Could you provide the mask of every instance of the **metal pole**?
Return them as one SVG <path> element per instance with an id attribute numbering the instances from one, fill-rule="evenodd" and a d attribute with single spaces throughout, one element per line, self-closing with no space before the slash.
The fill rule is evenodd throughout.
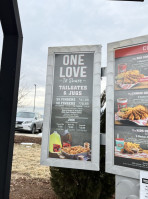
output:
<path id="1" fill-rule="evenodd" d="M 0 128 L 1 126 L 0 133 L 0 199 L 9 199 L 10 182 L 13 151 L 14 140 L 15 124 L 16 115 L 17 101 L 19 81 L 20 71 L 21 58 L 22 46 L 22 42 L 23 38 L 18 10 L 17 1 L 15 0 L 0 0 L 0 19 L 4 35 L 1 66 L 0 77 Z"/>
<path id="2" fill-rule="evenodd" d="M 35 88 L 34 101 L 34 105 L 33 112 L 35 112 L 35 106 L 36 94 L 36 84 L 34 84 Z"/>
<path id="3" fill-rule="evenodd" d="M 115 199 L 139 199 L 139 195 L 140 187 L 139 182 L 140 184 L 139 180 L 126 177 L 116 175 L 116 182 L 115 193 L 116 191 L 115 195 Z"/>

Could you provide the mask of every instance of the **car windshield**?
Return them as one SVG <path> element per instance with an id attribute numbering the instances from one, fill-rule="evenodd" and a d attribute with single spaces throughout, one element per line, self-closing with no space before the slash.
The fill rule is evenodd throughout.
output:
<path id="1" fill-rule="evenodd" d="M 35 114 L 36 113 L 28 112 L 18 112 L 17 115 L 17 117 L 26 118 L 34 118 Z"/>

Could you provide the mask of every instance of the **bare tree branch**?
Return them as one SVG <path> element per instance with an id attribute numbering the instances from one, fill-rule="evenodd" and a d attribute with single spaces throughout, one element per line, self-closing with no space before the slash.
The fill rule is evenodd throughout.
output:
<path id="1" fill-rule="evenodd" d="M 18 96 L 18 102 L 17 106 L 20 107 L 27 106 L 27 105 L 25 101 L 27 96 L 30 92 L 28 87 L 24 84 L 24 76 L 23 74 L 20 78 L 20 82 Z"/>

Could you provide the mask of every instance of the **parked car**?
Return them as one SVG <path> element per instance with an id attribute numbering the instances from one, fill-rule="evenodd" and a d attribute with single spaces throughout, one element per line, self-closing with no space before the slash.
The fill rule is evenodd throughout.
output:
<path id="1" fill-rule="evenodd" d="M 43 124 L 43 120 L 42 116 L 38 113 L 32 112 L 18 112 L 16 118 L 15 130 L 20 130 L 29 131 L 33 134 L 37 131 L 35 130 L 39 130 L 39 132 L 42 132 Z"/>

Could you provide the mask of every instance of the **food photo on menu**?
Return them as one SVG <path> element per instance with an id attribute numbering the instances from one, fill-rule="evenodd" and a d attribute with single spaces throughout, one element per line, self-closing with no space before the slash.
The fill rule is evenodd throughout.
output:
<path id="1" fill-rule="evenodd" d="M 139 70 L 132 70 L 126 71 L 125 69 L 122 73 L 120 69 L 119 72 L 117 76 L 115 78 L 116 89 L 124 89 L 122 90 L 128 89 L 135 88 L 135 89 L 139 87 L 146 88 L 148 88 L 148 76 L 146 76 L 143 74 L 141 74 Z M 120 65 L 117 67 L 126 66 L 124 65 Z"/>
<path id="2" fill-rule="evenodd" d="M 119 125 L 144 126 L 148 126 L 148 95 L 147 91 L 143 91 L 145 90 L 141 91 L 136 91 L 130 92 L 126 91 L 122 92 L 123 91 L 118 91 L 118 93 L 115 93 L 115 110 L 115 125 Z"/>
<path id="3" fill-rule="evenodd" d="M 129 107 L 118 109 L 120 110 L 116 113 L 115 114 L 115 121 L 127 122 L 129 121 L 134 123 L 135 124 L 143 126 L 148 126 L 148 108 L 143 105 L 138 105 L 134 107 Z M 120 100 L 122 100 L 121 98 Z"/>
<path id="4" fill-rule="evenodd" d="M 83 146 L 78 143 L 77 145 L 73 145 L 72 143 L 72 139 L 73 139 L 67 128 L 62 134 L 60 134 L 56 131 L 54 131 L 51 135 L 50 133 L 49 151 L 49 157 L 54 158 L 67 159 L 76 160 L 91 161 L 91 152 L 90 143 L 86 141 L 87 142 L 84 142 Z"/>
<path id="5" fill-rule="evenodd" d="M 130 168 L 130 164 L 134 167 L 136 168 L 137 165 L 135 164 L 141 165 L 142 168 L 147 167 L 148 169 L 148 131 L 146 128 L 142 127 L 132 128 L 134 127 L 124 127 L 126 126 L 120 127 L 116 126 L 115 129 L 117 133 L 115 133 L 115 152 L 114 150 L 115 156 L 115 164 L 123 166 L 129 166 Z M 141 162 L 146 162 L 146 164 L 145 165 Z M 130 158 L 130 162 L 129 160 Z"/>
<path id="6" fill-rule="evenodd" d="M 123 158 L 127 158 L 139 160 L 146 161 L 148 161 L 148 150 L 145 150 L 140 147 L 140 144 L 129 142 L 127 142 L 123 139 L 125 138 L 116 138 L 115 155 L 115 156 Z"/>
<path id="7" fill-rule="evenodd" d="M 148 52 L 144 50 L 144 45 L 140 45 L 138 46 L 128 47 L 126 48 L 115 50 L 115 90 L 120 90 L 139 89 L 144 89 L 148 88 L 148 72 L 147 68 L 148 64 Z"/>

